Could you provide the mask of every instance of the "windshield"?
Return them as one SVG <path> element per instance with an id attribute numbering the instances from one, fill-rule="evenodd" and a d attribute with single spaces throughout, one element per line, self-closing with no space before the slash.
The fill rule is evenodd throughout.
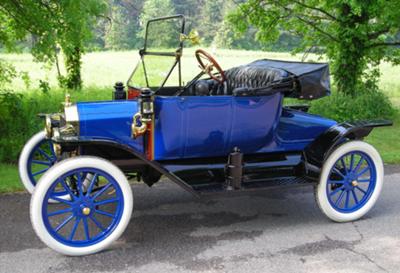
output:
<path id="1" fill-rule="evenodd" d="M 135 88 L 146 87 L 156 90 L 166 84 L 181 86 L 179 61 L 182 53 L 182 43 L 180 39 L 181 34 L 184 32 L 184 17 L 180 15 L 176 16 L 154 19 L 149 21 L 146 28 L 144 48 L 140 52 L 141 58 L 137 65 L 128 82 L 128 85 Z"/>

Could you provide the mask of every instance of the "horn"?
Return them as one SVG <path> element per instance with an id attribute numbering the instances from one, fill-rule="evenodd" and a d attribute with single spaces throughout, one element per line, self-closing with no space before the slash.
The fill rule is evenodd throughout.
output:
<path id="1" fill-rule="evenodd" d="M 183 34 L 180 34 L 180 41 L 182 42 L 186 40 L 189 40 L 193 45 L 197 45 L 200 44 L 200 38 L 199 33 L 195 30 L 191 30 L 189 34 L 187 35 Z"/>

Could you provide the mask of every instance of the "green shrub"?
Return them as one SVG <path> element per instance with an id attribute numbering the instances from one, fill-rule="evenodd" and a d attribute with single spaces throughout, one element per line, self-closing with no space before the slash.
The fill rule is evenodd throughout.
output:
<path id="1" fill-rule="evenodd" d="M 17 146 L 28 125 L 25 126 L 25 130 L 20 131 L 22 124 L 22 120 L 26 117 L 26 113 L 22 110 L 24 110 L 22 95 L 13 93 L 10 91 L 6 90 L 0 92 L 0 157 L 1 161 L 6 160 L 10 160 L 13 156 L 16 157 L 16 153 L 14 153 L 13 148 Z"/>
<path id="2" fill-rule="evenodd" d="M 62 111 L 62 103 L 64 100 L 65 90 L 51 90 L 46 93 L 39 90 L 31 91 L 24 93 L 18 93 L 3 89 L 0 93 L 0 162 L 4 162 L 13 163 L 17 162 L 19 154 L 23 146 L 29 138 L 44 127 L 44 121 L 36 115 L 40 113 L 53 113 Z M 112 89 L 103 89 L 89 88 L 84 90 L 72 92 L 71 97 L 72 101 L 91 101 L 111 99 L 111 93 Z"/>
<path id="3" fill-rule="evenodd" d="M 362 93 L 354 97 L 342 95 L 335 92 L 330 96 L 312 102 L 311 105 L 310 112 L 341 122 L 346 121 L 364 120 L 375 119 L 389 119 L 393 118 L 396 112 L 389 99 L 385 94 L 379 91 L 371 91 L 369 92 Z"/>

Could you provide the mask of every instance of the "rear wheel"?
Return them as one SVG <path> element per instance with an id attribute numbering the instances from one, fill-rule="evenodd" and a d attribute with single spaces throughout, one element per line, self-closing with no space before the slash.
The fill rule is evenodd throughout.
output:
<path id="1" fill-rule="evenodd" d="M 384 175 L 383 164 L 379 154 L 373 146 L 361 141 L 351 141 L 337 147 L 335 151 L 331 154 L 325 162 L 322 171 L 319 183 L 316 189 L 316 200 L 322 212 L 329 218 L 334 221 L 341 222 L 353 221 L 362 217 L 372 208 L 380 194 L 382 188 Z"/>
<path id="2" fill-rule="evenodd" d="M 74 256 L 93 254 L 107 247 L 122 234 L 130 220 L 133 204 L 133 199 L 130 186 L 125 176 L 115 165 L 101 158 L 84 156 L 64 160 L 54 166 L 45 173 L 38 184 L 32 196 L 30 211 L 32 224 L 36 233 L 43 242 L 51 248 L 63 254 Z M 69 198 L 61 198 L 57 196 L 59 192 L 68 191 Z M 50 200 L 56 200 L 58 204 L 51 204 Z M 83 182 L 90 180 L 87 186 Z"/>

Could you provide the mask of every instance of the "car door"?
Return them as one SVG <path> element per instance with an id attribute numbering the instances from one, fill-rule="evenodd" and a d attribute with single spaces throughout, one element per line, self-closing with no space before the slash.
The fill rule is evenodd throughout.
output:
<path id="1" fill-rule="evenodd" d="M 280 112 L 280 106 L 282 97 L 279 93 L 271 96 L 255 97 L 209 96 L 157 97 L 154 134 L 154 158 L 159 160 L 170 159 L 226 156 L 234 147 L 238 147 L 245 153 L 255 153 L 262 148 L 272 144 L 273 135 Z"/>
<path id="2" fill-rule="evenodd" d="M 182 158 L 211 157 L 223 154 L 226 149 L 227 140 L 229 136 L 230 127 L 231 103 L 231 98 L 227 96 L 212 97 L 188 96 L 183 96 L 179 97 L 157 97 L 155 103 L 154 158 L 157 159 L 175 159 Z"/>

